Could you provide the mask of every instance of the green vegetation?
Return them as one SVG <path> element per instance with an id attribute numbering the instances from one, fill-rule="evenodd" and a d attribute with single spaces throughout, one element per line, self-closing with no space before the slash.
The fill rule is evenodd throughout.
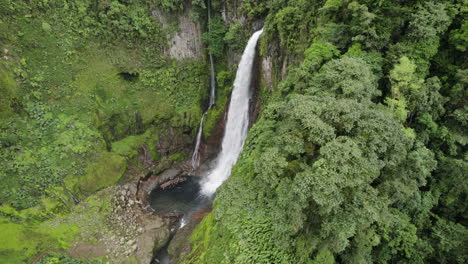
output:
<path id="1" fill-rule="evenodd" d="M 225 108 L 228 102 L 230 92 L 231 92 L 234 79 L 234 73 L 230 71 L 219 71 L 216 77 L 217 85 L 217 97 L 216 104 L 208 112 L 205 121 L 204 125 L 203 134 L 205 138 L 208 137 L 216 125 L 220 120 L 225 110 Z"/>
<path id="2" fill-rule="evenodd" d="M 236 22 L 232 24 L 231 24 L 224 37 L 224 41 L 228 47 L 229 47 L 235 51 L 240 52 L 242 52 L 245 47 L 247 42 L 246 41 L 247 37 L 240 22 Z"/>
<path id="3" fill-rule="evenodd" d="M 208 47 L 208 52 L 214 56 L 219 57 L 224 54 L 224 50 L 226 29 L 223 20 L 218 15 L 210 20 L 208 26 L 210 31 L 203 34 L 202 38 L 205 43 Z"/>
<path id="4" fill-rule="evenodd" d="M 0 190 L 0 197 L 4 203 L 12 203 L 15 208 L 22 209 L 34 206 L 49 186 L 64 186 L 63 179 L 69 175 L 73 178 L 83 175 L 83 181 L 95 187 L 83 193 L 88 193 L 117 182 L 125 167 L 125 160 L 107 152 L 113 142 L 129 136 L 142 133 L 154 123 L 167 123 L 173 126 L 195 127 L 201 114 L 199 103 L 206 92 L 204 88 L 206 81 L 204 65 L 194 61 L 177 62 L 160 56 L 157 50 L 164 45 L 162 41 L 156 42 L 160 26 L 149 17 L 143 17 L 138 12 L 143 7 L 136 2 L 125 7 L 118 3 L 95 11 L 87 2 L 60 3 L 48 1 L 43 14 L 21 2 L 3 5 L 13 14 L 8 25 L 12 38 L 1 42 L 7 47 L 11 46 L 8 59 L 2 60 L 2 90 L 8 96 L 2 97 L 2 108 L 1 157 L 0 174 L 5 187 Z M 114 27 L 108 27 L 91 21 L 78 31 L 70 27 L 62 28 L 64 23 L 74 19 L 88 21 L 82 17 L 82 7 L 100 17 L 106 9 L 121 8 L 122 17 L 113 17 L 109 24 L 130 23 L 125 34 L 120 34 L 116 41 L 112 41 Z M 127 21 L 132 13 L 151 24 L 146 26 Z M 101 182 L 96 175 L 106 171 L 110 172 Z M 95 31 L 87 33 L 88 28 L 96 26 Z M 13 79 L 14 73 L 19 78 L 19 84 Z M 133 48 L 120 46 L 125 42 Z M 99 40 L 93 34 L 99 32 Z M 158 133 L 152 133 L 154 139 Z M 86 189 L 83 185 L 77 189 Z"/>
<path id="5" fill-rule="evenodd" d="M 225 109 L 234 78 L 235 65 L 228 68 L 227 64 L 242 51 L 254 25 L 264 19 L 264 32 L 260 44 L 260 53 L 272 57 L 272 90 L 260 84 L 261 112 L 258 121 L 251 129 L 243 152 L 230 177 L 219 190 L 211 213 L 205 217 L 189 238 L 193 250 L 181 258 L 179 263 L 314 263 L 468 263 L 466 218 L 468 161 L 466 149 L 468 125 L 466 51 L 468 30 L 466 1 L 320 0 L 231 0 L 227 1 L 137 0 L 2 0 L 0 4 L 0 257 L 0 263 L 29 263 L 42 252 L 47 253 L 39 263 L 102 263 L 106 260 L 77 260 L 63 253 L 76 241 L 95 245 L 102 231 L 112 233 L 105 220 L 111 211 L 111 186 L 132 178 L 126 171 L 130 164 L 137 169 L 144 166 L 137 158 L 143 145 L 146 157 L 156 162 L 185 160 L 189 154 L 179 150 L 161 155 L 156 142 L 177 131 L 194 137 L 208 96 L 209 76 L 206 61 L 173 59 L 164 55 L 170 31 L 175 29 L 175 18 L 190 6 L 190 17 L 199 20 L 205 32 L 202 37 L 208 51 L 216 57 L 217 102 L 205 118 L 204 137 L 209 136 Z M 170 14 L 170 25 L 162 26 L 155 17 L 154 7 Z M 206 21 L 208 3 L 212 12 L 212 21 Z"/>
<path id="6" fill-rule="evenodd" d="M 466 3 L 462 1 L 364 1 L 328 0 L 324 1 L 242 1 L 245 7 L 262 6 L 268 10 L 264 34 L 261 40 L 262 53 L 267 54 L 277 42 L 292 64 L 285 79 L 267 94 L 263 91 L 266 101 L 258 121 L 251 129 L 242 154 L 230 177 L 218 191 L 213 210 L 191 234 L 192 251 L 179 261 L 187 263 L 465 263 L 468 259 L 466 252 L 466 208 L 468 164 L 466 153 L 467 132 L 466 111 L 466 56 L 464 47 L 466 31 Z"/>
<path id="7" fill-rule="evenodd" d="M 54 226 L 52 230 L 44 227 L 45 226 L 40 226 L 34 229 L 27 228 L 23 225 L 11 223 L 6 224 L 1 224 L 2 236 L 10 239 L 3 239 L 0 245 L 2 249 L 2 254 L 0 254 L 0 261 L 3 263 L 23 263 L 35 256 L 40 250 L 44 250 L 52 245 L 58 248 L 67 249 L 70 245 L 71 240 L 78 230 L 72 226 Z"/>
<path id="8" fill-rule="evenodd" d="M 41 261 L 52 261 L 56 258 L 63 260 L 72 261 L 69 257 L 53 253 L 55 250 L 67 250 L 76 239 L 90 243 L 95 243 L 97 238 L 96 234 L 105 230 L 109 230 L 105 220 L 110 211 L 111 199 L 109 190 L 104 190 L 87 198 L 75 207 L 64 207 L 64 204 L 56 199 L 44 199 L 40 205 L 35 207 L 23 210 L 19 212 L 12 207 L 4 206 L 0 207 L 0 213 L 2 221 L 0 225 L 0 229 L 2 236 L 12 238 L 2 240 L 0 244 L 0 262 L 5 263 L 25 263 L 29 261 L 41 252 L 49 250 L 51 253 Z M 50 262 L 53 263 L 72 263 L 70 262 Z M 57 194 L 60 190 L 54 190 Z"/>
<path id="9" fill-rule="evenodd" d="M 105 262 L 106 261 L 96 260 L 84 260 L 74 259 L 69 256 L 65 254 L 57 253 L 49 253 L 41 259 L 38 263 L 39 264 L 57 264 L 61 263 L 76 264 L 104 264 Z"/>
<path id="10" fill-rule="evenodd" d="M 95 192 L 118 183 L 125 172 L 129 161 L 138 165 L 138 149 L 145 143 L 155 161 L 159 160 L 155 144 L 163 128 L 174 128 L 181 132 L 195 130 L 202 113 L 201 102 L 207 95 L 208 78 L 205 63 L 197 60 L 178 60 L 164 56 L 167 32 L 151 14 L 152 2 L 143 0 L 113 1 L 88 1 L 39 0 L 35 1 L 1 1 L 0 7 L 0 237 L 13 237 L 0 243 L 0 263 L 28 263 L 40 252 L 48 248 L 67 249 L 84 227 L 71 220 L 48 228 L 47 223 L 77 211 L 76 204 Z M 69 260 L 66 256 L 52 255 L 43 263 L 63 263 Z M 181 160 L 185 154 L 179 153 L 169 157 L 173 160 Z M 93 216 L 96 220 L 103 210 Z"/>

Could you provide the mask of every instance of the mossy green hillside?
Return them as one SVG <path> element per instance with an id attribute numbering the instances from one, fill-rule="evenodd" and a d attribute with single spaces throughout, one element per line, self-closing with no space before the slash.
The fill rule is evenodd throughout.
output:
<path id="1" fill-rule="evenodd" d="M 138 147 L 146 142 L 150 142 L 152 140 L 158 140 L 159 136 L 158 129 L 154 127 L 150 127 L 142 134 L 129 136 L 118 141 L 112 142 L 111 147 L 112 152 L 116 153 L 126 158 L 131 159 L 136 156 L 137 156 L 138 152 Z M 150 144 L 150 150 L 151 154 L 154 159 L 158 159 L 158 155 L 155 148 L 154 144 Z"/>
<path id="2" fill-rule="evenodd" d="M 42 257 L 38 263 L 39 264 L 57 264 L 61 263 L 74 264 L 103 264 L 107 262 L 101 258 L 102 259 L 79 259 L 73 258 L 66 254 L 54 252 L 50 252 L 43 257 Z"/>
<path id="3" fill-rule="evenodd" d="M 2 222 L 0 225 L 0 231 L 3 238 L 9 238 L 7 239 L 3 239 L 0 243 L 1 252 L 0 253 L 0 261 L 3 263 L 24 263 L 28 261 L 32 258 L 39 252 L 48 248 L 67 249 L 78 231 L 77 225 L 56 225 L 52 227 L 44 225 L 30 226 L 22 224 L 8 223 Z"/>
<path id="4" fill-rule="evenodd" d="M 17 101 L 18 85 L 14 78 L 14 74 L 10 71 L 6 70 L 5 68 L 0 65 L 0 93 L 2 96 L 0 99 L 0 118 L 1 122 L 10 116 L 14 115 L 15 102 Z"/>
<path id="5" fill-rule="evenodd" d="M 44 13 L 29 9 L 21 2 L 10 7 L 16 11 L 8 14 L 11 19 L 1 24 L 10 30 L 9 39 L 1 39 L 1 44 L 9 47 L 9 57 L 2 64 L 8 65 L 10 70 L 1 72 L 2 90 L 8 96 L 2 97 L 2 114 L 10 118 L 2 118 L 2 161 L 0 174 L 5 185 L 0 194 L 3 202 L 12 202 L 17 209 L 34 206 L 49 186 L 66 186 L 80 192 L 89 193 L 115 183 L 125 168 L 124 159 L 117 157 L 125 153 L 112 154 L 112 143 L 133 136 L 144 134 L 147 129 L 164 123 L 169 126 L 195 128 L 201 115 L 200 102 L 206 95 L 207 86 L 206 65 L 202 62 L 191 60 L 178 61 L 160 56 L 164 38 L 138 38 L 130 34 L 115 42 L 108 38 L 91 38 L 93 34 L 74 30 L 63 25 L 65 17 L 60 12 L 71 15 L 73 19 L 82 15 L 75 5 L 63 6 L 53 0 Z M 151 17 L 151 32 L 156 34 L 161 26 Z M 149 133 L 140 144 L 157 140 L 156 133 Z M 70 187 L 70 183 L 81 177 L 86 183 L 79 187 Z M 102 36 L 114 34 L 111 28 L 95 24 L 99 31 L 111 30 Z M 140 10 L 138 6 L 127 7 Z M 67 176 L 67 185 L 62 181 Z M 131 148 L 139 147 L 136 143 Z M 92 8 L 86 5 L 82 8 Z"/>
<path id="6" fill-rule="evenodd" d="M 1 263 L 25 263 L 29 261 L 41 252 L 47 250 L 68 250 L 72 243 L 78 240 L 84 243 L 94 244 L 98 242 L 97 234 L 110 228 L 106 222 L 106 216 L 110 213 L 111 207 L 111 195 L 112 189 L 106 189 L 88 197 L 77 206 L 69 208 L 68 213 L 64 213 L 63 209 L 56 211 L 61 206 L 53 201 L 43 201 L 42 205 L 20 211 L 19 212 L 8 206 L 0 206 L 0 221 L 0 235 L 11 239 L 3 239 L 0 243 L 0 259 Z M 41 212 L 46 219 L 55 216 L 53 220 L 44 221 L 38 220 L 34 221 L 33 216 L 37 217 Z M 12 221 L 12 216 L 16 217 L 18 222 Z"/>
<path id="7" fill-rule="evenodd" d="M 104 152 L 95 158 L 99 161 L 97 162 L 89 164 L 84 175 L 80 177 L 72 176 L 68 176 L 64 180 L 68 188 L 74 193 L 85 195 L 91 194 L 103 188 L 117 184 L 120 178 L 126 170 L 126 162 L 125 158 L 117 154 L 110 152 Z"/>
<path id="8" fill-rule="evenodd" d="M 70 212 L 78 212 L 74 202 L 85 200 L 87 196 L 119 182 L 126 169 L 128 160 L 136 161 L 137 149 L 144 144 L 148 145 L 154 159 L 159 160 L 154 142 L 158 140 L 161 128 L 175 127 L 182 131 L 195 130 L 202 113 L 200 103 L 207 95 L 208 80 L 206 62 L 194 60 L 176 60 L 162 55 L 166 44 L 166 33 L 158 22 L 151 15 L 151 5 L 146 1 L 101 1 L 96 5 L 91 1 L 5 1 L 0 4 L 0 134 L 0 214 L 1 220 L 0 237 L 16 237 L 0 244 L 1 263 L 21 263 L 30 261 L 38 252 L 47 248 L 67 249 L 77 232 L 86 228 L 72 219 L 52 226 L 53 219 L 65 219 Z M 105 215 L 104 211 L 86 208 L 94 212 L 93 219 Z M 172 160 L 179 160 L 185 157 L 183 153 L 171 155 Z M 89 215 L 83 210 L 79 214 Z"/>

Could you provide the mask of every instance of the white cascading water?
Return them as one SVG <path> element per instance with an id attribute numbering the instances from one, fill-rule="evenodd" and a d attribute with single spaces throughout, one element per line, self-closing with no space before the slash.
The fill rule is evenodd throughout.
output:
<path id="1" fill-rule="evenodd" d="M 216 88 L 215 75 L 213 60 L 213 58 L 211 54 L 208 56 L 210 57 L 211 71 L 211 85 L 210 98 L 209 105 L 208 109 L 204 112 L 200 121 L 199 128 L 197 134 L 195 147 L 192 155 L 191 164 L 193 169 L 196 169 L 199 165 L 200 160 L 199 151 L 201 143 L 203 128 L 204 119 L 208 111 L 211 109 L 215 102 L 215 92 Z"/>
<path id="2" fill-rule="evenodd" d="M 201 140 L 203 129 L 203 125 L 205 116 L 207 112 L 205 112 L 202 117 L 200 122 L 198 132 L 197 131 L 196 143 L 193 154 L 192 155 L 191 164 L 194 169 L 198 167 L 199 165 L 200 158 L 199 155 L 199 151 Z"/>
<path id="3" fill-rule="evenodd" d="M 209 56 L 210 62 L 210 86 L 211 84 L 210 98 L 208 110 L 211 109 L 215 102 L 215 96 L 216 84 L 215 77 L 214 60 L 212 55 L 210 52 Z"/>
<path id="4" fill-rule="evenodd" d="M 213 55 L 209 52 L 210 68 L 210 84 L 211 88 L 210 93 L 210 97 L 209 106 L 207 111 L 211 109 L 215 102 L 215 93 L 216 87 L 215 72 Z M 211 1 L 209 0 L 208 3 L 207 9 L 208 17 L 208 32 L 211 32 L 211 23 L 210 25 L 211 19 Z"/>
<path id="5" fill-rule="evenodd" d="M 242 150 L 248 130 L 249 122 L 249 102 L 252 96 L 250 89 L 257 42 L 263 31 L 263 29 L 254 33 L 248 42 L 241 59 L 238 68 L 231 97 L 221 150 L 215 162 L 215 166 L 201 183 L 201 194 L 208 196 L 213 195 L 218 187 L 229 177 L 232 167 L 237 160 Z"/>

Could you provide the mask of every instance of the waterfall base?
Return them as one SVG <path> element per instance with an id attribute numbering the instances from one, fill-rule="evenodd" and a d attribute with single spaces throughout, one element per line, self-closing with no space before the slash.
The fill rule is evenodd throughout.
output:
<path id="1" fill-rule="evenodd" d="M 160 214 L 177 213 L 185 214 L 187 212 L 196 204 L 197 197 L 199 192 L 199 187 L 198 180 L 193 177 L 187 177 L 186 180 L 180 183 L 176 183 L 174 186 L 163 189 L 159 187 L 152 191 L 149 197 L 150 206 L 157 212 Z"/>
<path id="2" fill-rule="evenodd" d="M 168 216 L 175 216 L 179 218 L 179 224 L 174 227 L 171 231 L 172 234 L 167 242 L 154 256 L 151 264 L 170 264 L 170 256 L 168 250 L 173 240 L 176 235 L 178 242 L 181 238 L 180 231 L 185 230 L 184 234 L 188 237 L 192 230 L 203 217 L 200 217 L 200 211 L 206 211 L 212 201 L 212 199 L 199 194 L 200 189 L 199 180 L 197 177 L 183 176 L 177 176 L 186 180 L 180 181 L 173 181 L 175 184 L 164 185 L 167 183 L 171 183 L 171 181 L 162 184 L 151 192 L 148 198 L 151 206 L 158 214 Z"/>

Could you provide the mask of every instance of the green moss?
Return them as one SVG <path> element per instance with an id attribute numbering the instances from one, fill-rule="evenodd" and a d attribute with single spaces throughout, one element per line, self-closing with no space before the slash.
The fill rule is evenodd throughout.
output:
<path id="1" fill-rule="evenodd" d="M 148 142 L 150 146 L 155 146 L 151 143 L 158 139 L 157 132 L 156 128 L 148 128 L 144 134 L 132 136 L 129 136 L 121 140 L 112 143 L 112 151 L 120 155 L 125 156 L 129 158 L 132 158 L 138 154 L 138 147 L 142 145 L 143 143 Z"/>
<path id="2" fill-rule="evenodd" d="M 70 247 L 72 243 L 78 239 L 91 244 L 99 242 L 97 234 L 107 229 L 106 222 L 106 216 L 111 210 L 111 195 L 112 190 L 106 189 L 88 197 L 77 206 L 72 208 L 71 213 L 57 217 L 48 221 L 31 221 L 35 218 L 39 218 L 48 212 L 48 207 L 53 205 L 53 201 L 44 201 L 45 207 L 38 206 L 17 212 L 14 208 L 7 206 L 0 207 L 0 224 L 0 237 L 5 238 L 7 237 L 12 239 L 0 239 L 0 263 L 25 263 L 29 262 L 40 252 L 49 248 L 53 248 L 66 250 Z M 14 216 L 18 219 L 29 220 L 20 224 L 11 222 Z"/>
<path id="3" fill-rule="evenodd" d="M 43 197 L 38 205 L 22 210 L 18 210 L 9 205 L 0 206 L 0 217 L 4 217 L 16 223 L 33 224 L 37 224 L 56 216 L 63 216 L 71 212 L 74 206 L 74 202 L 69 192 L 65 191 L 64 187 L 53 187 L 47 190 L 47 197 Z"/>
<path id="4" fill-rule="evenodd" d="M 130 136 L 118 141 L 112 143 L 112 151 L 120 155 L 133 157 L 134 156 L 138 154 L 137 149 L 138 146 L 145 142 L 145 138 L 140 135 L 136 136 Z"/>
<path id="5" fill-rule="evenodd" d="M 114 185 L 117 183 L 123 174 L 126 168 L 126 163 L 125 158 L 113 153 L 104 152 L 98 157 L 98 161 L 88 166 L 87 172 L 84 176 L 80 178 L 77 184 L 74 189 L 79 191 L 77 193 L 86 194 L 90 194 L 106 187 Z"/>
<path id="6" fill-rule="evenodd" d="M 74 264 L 102 264 L 107 263 L 101 258 L 95 259 L 89 260 L 91 259 L 81 259 L 73 258 L 70 256 L 66 254 L 59 253 L 53 252 L 49 253 L 43 257 L 41 259 L 38 263 L 39 264 L 57 264 L 61 263 Z"/>
<path id="7" fill-rule="evenodd" d="M 70 212 L 67 209 L 63 210 L 63 206 L 60 202 L 53 199 L 47 198 L 42 199 L 40 204 L 30 208 L 24 209 L 19 211 L 19 216 L 18 220 L 22 223 L 29 224 L 36 224 L 51 218 L 56 214 L 58 215 Z"/>
<path id="8" fill-rule="evenodd" d="M 207 92 L 208 80 L 206 73 L 206 64 L 190 60 L 181 61 L 169 60 L 165 67 L 155 70 L 150 71 L 146 70 L 141 72 L 141 86 L 138 86 L 139 95 L 138 97 L 138 103 L 142 106 L 141 113 L 143 123 L 147 123 L 151 121 L 164 122 L 164 120 L 168 120 L 171 126 L 179 127 L 184 126 L 196 127 L 202 114 L 200 102 L 205 96 Z"/>
<path id="9" fill-rule="evenodd" d="M 24 226 L 18 224 L 10 223 L 0 223 L 0 236 L 3 238 L 9 238 L 7 239 L 0 239 L 0 262 L 5 263 L 21 263 L 25 261 L 25 257 L 33 255 L 36 251 L 37 244 L 28 239 L 28 232 Z"/>
<path id="10" fill-rule="evenodd" d="M 41 200 L 41 205 L 45 208 L 46 212 L 55 215 L 60 215 L 64 214 L 69 213 L 70 209 L 74 206 L 74 201 L 70 194 L 66 191 L 64 187 L 59 186 L 51 188 L 46 191 L 48 197 Z"/>
<path id="11" fill-rule="evenodd" d="M 107 188 L 92 195 L 87 198 L 78 205 L 67 215 L 61 216 L 44 223 L 43 225 L 51 227 L 59 225 L 64 225 L 77 228 L 81 231 L 72 239 L 88 244 L 95 244 L 100 242 L 99 238 L 103 235 L 103 232 L 108 232 L 107 215 L 111 212 L 112 206 L 112 201 L 111 203 L 113 189 Z"/>
<path id="12" fill-rule="evenodd" d="M 9 239 L 0 239 L 0 263 L 24 263 L 28 261 L 32 258 L 39 252 L 48 248 L 52 248 L 67 249 L 78 230 L 76 226 L 68 225 L 59 225 L 52 228 L 49 226 L 44 226 L 33 227 L 1 221 L 0 225 L 0 237 Z"/>
<path id="13" fill-rule="evenodd" d="M 80 185 L 85 193 L 112 184 L 114 180 L 90 189 L 87 183 L 79 184 L 80 179 L 90 182 L 90 178 L 96 178 L 89 170 L 97 170 L 97 163 L 109 163 L 111 174 L 116 161 L 101 154 L 112 146 L 117 154 L 130 158 L 136 154 L 135 148 L 142 143 L 149 143 L 151 153 L 154 158 L 158 156 L 153 143 L 156 138 L 139 135 L 148 128 L 165 123 L 164 127 L 196 127 L 201 116 L 200 102 L 206 93 L 207 77 L 205 64 L 194 60 L 178 61 L 159 57 L 158 51 L 140 43 L 131 47 L 121 42 L 113 43 L 77 38 L 76 32 L 71 32 L 58 21 L 56 10 L 52 8 L 47 15 L 39 13 L 32 16 L 9 19 L 7 28 L 18 28 L 19 36 L 13 43 L 15 47 L 12 62 L 19 62 L 13 67 L 21 82 L 21 91 L 14 80 L 12 72 L 0 71 L 1 92 L 7 96 L 0 98 L 0 112 L 12 115 L 12 104 L 24 106 L 25 115 L 16 118 L 2 128 L 1 144 L 11 146 L 0 153 L 14 166 L 0 165 L 0 179 L 7 187 L 0 191 L 1 202 L 11 201 L 17 209 L 36 206 L 48 187 L 59 186 L 64 177 L 68 189 Z M 48 24 L 51 31 L 45 35 L 43 28 L 49 29 Z M 0 124 L 6 121 L 0 113 Z M 131 74 L 131 80 L 124 77 Z"/>
<path id="14" fill-rule="evenodd" d="M 17 100 L 18 90 L 19 88 L 16 82 L 12 73 L 6 70 L 0 65 L 0 95 L 1 93 L 0 102 L 0 123 L 7 117 L 12 115 L 14 100 Z"/>
<path id="15" fill-rule="evenodd" d="M 35 229 L 41 234 L 46 234 L 51 237 L 55 240 L 55 244 L 57 248 L 68 249 L 71 245 L 71 244 L 79 230 L 78 226 L 73 224 L 68 224 L 50 225 L 49 223 L 45 223 L 39 226 Z"/>
<path id="16" fill-rule="evenodd" d="M 187 154 L 185 153 L 177 152 L 179 153 L 171 154 L 169 158 L 174 161 L 181 161 L 188 158 Z"/>

